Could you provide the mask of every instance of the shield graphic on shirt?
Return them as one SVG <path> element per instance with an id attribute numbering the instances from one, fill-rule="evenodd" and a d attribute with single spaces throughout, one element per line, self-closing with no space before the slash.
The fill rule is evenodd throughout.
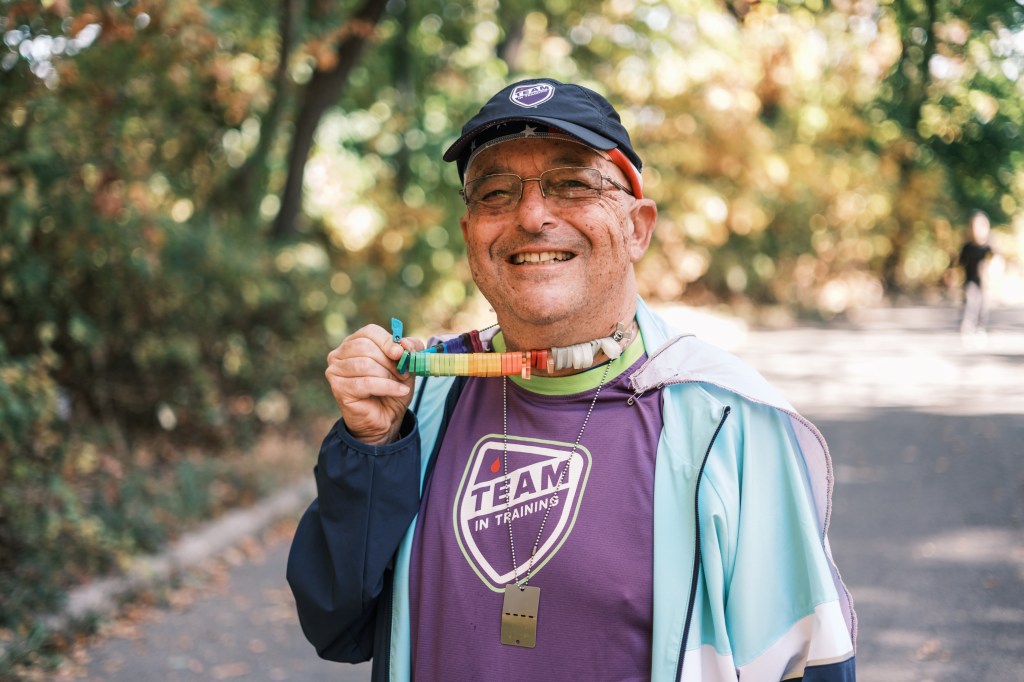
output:
<path id="1" fill-rule="evenodd" d="M 509 583 L 525 577 L 531 566 L 531 551 L 536 543 L 537 549 L 532 562 L 534 576 L 554 556 L 571 533 L 584 493 L 592 462 L 590 451 L 581 445 L 508 436 L 506 449 L 502 434 L 492 434 L 479 440 L 471 454 L 455 497 L 453 516 L 455 534 L 463 554 L 481 580 L 492 590 L 499 592 Z M 515 550 L 514 563 L 509 533 L 510 523 Z"/>

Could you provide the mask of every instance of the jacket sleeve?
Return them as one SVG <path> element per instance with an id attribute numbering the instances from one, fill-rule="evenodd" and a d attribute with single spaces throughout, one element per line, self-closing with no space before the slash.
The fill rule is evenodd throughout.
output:
<path id="1" fill-rule="evenodd" d="M 322 658 L 353 663 L 368 660 L 373 654 L 376 609 L 385 589 L 392 559 L 419 508 L 420 442 L 415 417 L 407 412 L 397 442 L 382 447 L 363 444 L 351 436 L 340 419 L 322 443 L 314 473 L 318 494 L 299 522 L 288 556 L 287 578 L 295 600 L 302 630 Z"/>
<path id="2" fill-rule="evenodd" d="M 853 638 L 844 617 L 824 546 L 823 525 L 816 512 L 800 446 L 788 416 L 772 408 L 742 400 L 733 402 L 733 415 L 712 451 L 701 492 L 701 516 L 708 533 L 701 538 L 705 610 L 714 626 L 716 654 L 729 656 L 739 679 L 777 681 L 852 682 L 855 678 Z"/>

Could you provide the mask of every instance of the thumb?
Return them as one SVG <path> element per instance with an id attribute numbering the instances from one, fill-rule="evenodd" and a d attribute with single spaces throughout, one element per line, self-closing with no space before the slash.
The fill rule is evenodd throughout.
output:
<path id="1" fill-rule="evenodd" d="M 426 347 L 425 343 L 421 339 L 412 337 L 406 337 L 401 340 L 401 345 L 405 350 L 416 351 L 424 350 Z"/>

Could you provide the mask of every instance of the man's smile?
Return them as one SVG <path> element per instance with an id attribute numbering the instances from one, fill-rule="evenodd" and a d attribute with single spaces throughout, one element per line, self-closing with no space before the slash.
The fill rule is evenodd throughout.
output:
<path id="1" fill-rule="evenodd" d="M 509 258 L 509 262 L 514 265 L 533 264 L 542 264 L 567 261 L 575 257 L 575 254 L 565 251 L 544 251 L 540 252 L 531 252 L 515 253 Z"/>

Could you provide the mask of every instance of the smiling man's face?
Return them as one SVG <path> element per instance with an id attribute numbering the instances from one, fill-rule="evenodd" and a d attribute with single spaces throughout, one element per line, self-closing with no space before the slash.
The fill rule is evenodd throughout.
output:
<path id="1" fill-rule="evenodd" d="M 544 199 L 538 182 L 526 182 L 519 205 L 505 213 L 491 214 L 470 210 L 460 219 L 471 270 L 478 287 L 494 308 L 510 348 L 574 344 L 609 334 L 617 322 L 630 317 L 635 309 L 636 285 L 632 266 L 647 250 L 656 217 L 655 203 L 646 199 L 638 200 L 606 182 L 603 195 L 571 204 Z M 466 175 L 466 182 L 495 173 L 512 173 L 524 178 L 536 178 L 546 170 L 565 167 L 591 167 L 628 186 L 625 176 L 618 167 L 585 145 L 550 138 L 512 140 L 484 149 L 473 159 Z"/>

